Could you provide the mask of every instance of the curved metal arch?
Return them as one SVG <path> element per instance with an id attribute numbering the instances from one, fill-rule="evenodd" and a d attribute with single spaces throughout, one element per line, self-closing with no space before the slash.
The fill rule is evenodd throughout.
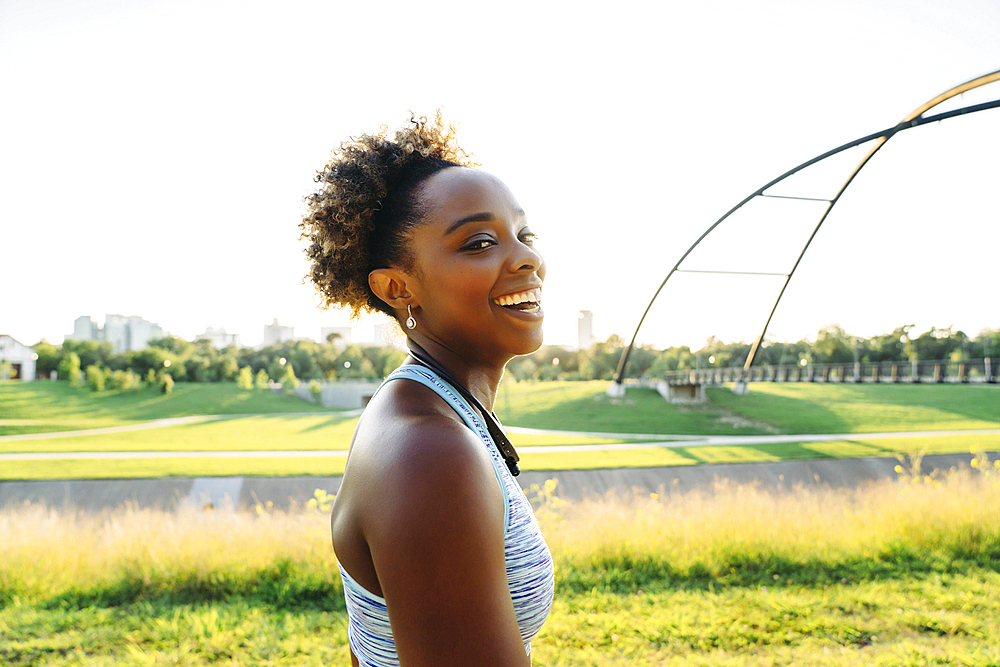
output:
<path id="1" fill-rule="evenodd" d="M 933 98 L 909 114 L 895 126 L 862 137 L 842 145 L 813 158 L 780 175 L 743 199 L 705 230 L 698 238 L 680 257 L 657 289 L 642 315 L 630 342 L 620 358 L 613 382 L 619 385 L 624 381 L 625 370 L 639 331 L 653 304 L 666 284 L 693 250 L 714 230 L 740 208 L 772 187 L 789 177 L 829 157 L 873 140 L 878 141 L 848 176 L 844 183 L 827 205 L 789 272 L 784 275 L 785 279 L 761 332 L 753 344 L 744 365 L 744 371 L 749 370 L 766 333 L 767 329 L 788 284 L 819 229 L 843 193 L 860 171 L 883 145 L 897 133 L 925 124 L 989 109 L 1000 107 L 1000 99 L 968 106 L 929 116 L 924 115 L 931 109 L 956 96 L 974 89 L 1000 80 L 1000 69 L 965 82 Z"/>

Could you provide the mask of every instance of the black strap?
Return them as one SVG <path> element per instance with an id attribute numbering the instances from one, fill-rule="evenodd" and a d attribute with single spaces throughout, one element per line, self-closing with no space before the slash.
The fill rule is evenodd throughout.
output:
<path id="1" fill-rule="evenodd" d="M 512 476 L 518 476 L 520 472 L 518 465 L 519 457 L 510 441 L 504 433 L 498 419 L 492 412 L 487 410 L 464 386 L 452 377 L 434 360 L 428 356 L 424 356 L 411 349 L 408 353 L 416 362 L 436 372 L 452 385 L 456 390 L 480 412 L 490 435 L 494 443 L 505 462 Z"/>

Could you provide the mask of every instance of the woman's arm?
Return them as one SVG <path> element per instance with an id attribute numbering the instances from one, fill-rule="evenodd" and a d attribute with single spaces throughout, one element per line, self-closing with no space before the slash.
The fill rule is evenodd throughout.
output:
<path id="1" fill-rule="evenodd" d="M 402 439 L 393 444 L 392 464 L 379 472 L 380 499 L 371 498 L 362 527 L 387 606 L 399 660 L 403 666 L 524 666 L 529 664 L 519 633 L 507 582 L 503 530 L 505 502 L 486 449 L 473 431 L 455 420 L 433 415 L 410 419 Z"/>

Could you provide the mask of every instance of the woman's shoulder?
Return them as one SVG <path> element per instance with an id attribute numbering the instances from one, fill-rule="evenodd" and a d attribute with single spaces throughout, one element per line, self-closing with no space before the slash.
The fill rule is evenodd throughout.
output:
<path id="1" fill-rule="evenodd" d="M 457 482 L 456 478 L 486 479 L 496 486 L 488 451 L 477 434 L 469 428 L 447 400 L 432 389 L 420 383 L 396 380 L 383 386 L 367 407 L 358 426 L 349 461 L 350 473 L 359 472 L 372 484 L 402 489 Z"/>

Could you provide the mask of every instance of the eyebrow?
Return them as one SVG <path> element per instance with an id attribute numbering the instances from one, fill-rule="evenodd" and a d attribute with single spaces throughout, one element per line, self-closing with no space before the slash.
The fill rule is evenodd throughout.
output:
<path id="1" fill-rule="evenodd" d="M 486 222 L 495 219 L 494 213 L 486 212 L 479 212 L 462 218 L 452 223 L 445 232 L 445 236 L 450 235 L 464 225 L 475 222 Z M 525 212 L 521 209 L 517 209 L 515 213 L 518 217 L 522 218 L 526 217 Z"/>

